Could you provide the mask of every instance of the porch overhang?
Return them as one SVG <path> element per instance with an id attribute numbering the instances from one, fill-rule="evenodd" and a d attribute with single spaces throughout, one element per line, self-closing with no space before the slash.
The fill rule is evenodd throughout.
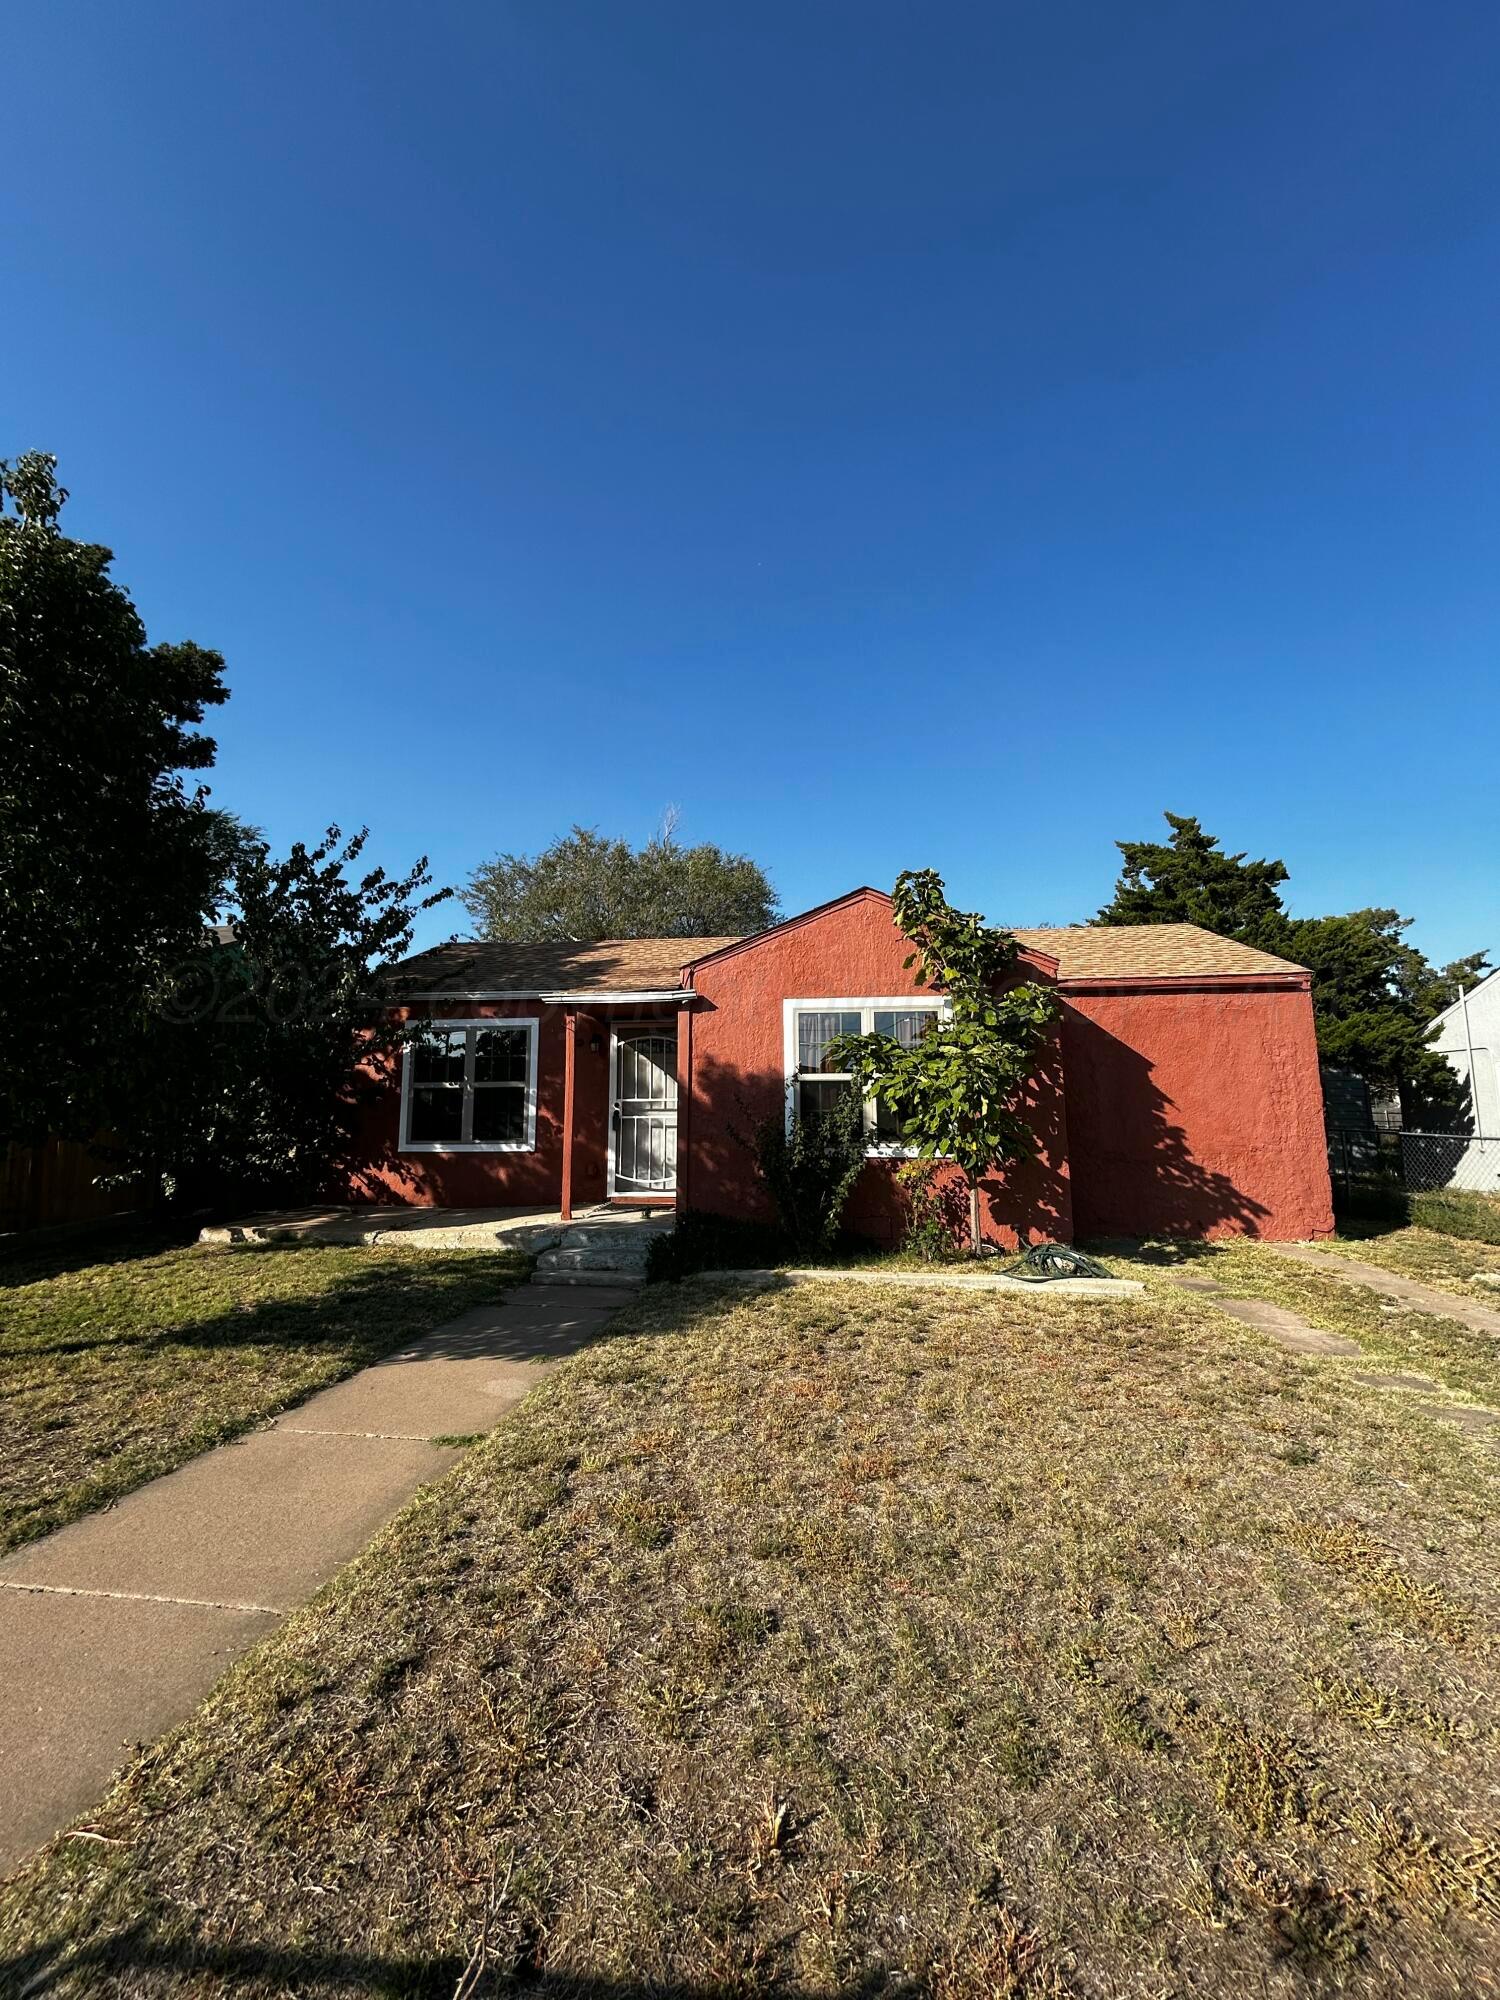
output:
<path id="1" fill-rule="evenodd" d="M 588 991 L 527 989 L 446 990 L 405 994 L 403 1001 L 430 1003 L 442 1001 L 481 1002 L 535 1001 L 568 1006 L 599 1006 L 657 1004 L 686 1004 L 697 997 L 691 989 L 675 986 L 671 988 L 625 990 L 615 989 Z"/>

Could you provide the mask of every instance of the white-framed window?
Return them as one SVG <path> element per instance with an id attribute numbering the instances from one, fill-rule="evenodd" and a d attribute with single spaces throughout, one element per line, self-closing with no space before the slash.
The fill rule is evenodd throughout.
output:
<path id="1" fill-rule="evenodd" d="M 846 1073 L 827 1067 L 827 1045 L 839 1035 L 881 1033 L 909 1047 L 950 1009 L 942 996 L 926 998 L 909 996 L 786 1000 L 784 1004 L 785 1065 L 788 1131 L 799 1116 L 813 1115 L 836 1100 L 837 1094 L 854 1086 Z M 899 1119 L 885 1106 L 867 1098 L 863 1109 L 870 1156 L 911 1157 L 915 1149 L 903 1144 Z"/>
<path id="2" fill-rule="evenodd" d="M 404 1051 L 399 1151 L 406 1152 L 531 1151 L 535 1146 L 538 1020 L 535 1016 L 434 1021 Z"/>

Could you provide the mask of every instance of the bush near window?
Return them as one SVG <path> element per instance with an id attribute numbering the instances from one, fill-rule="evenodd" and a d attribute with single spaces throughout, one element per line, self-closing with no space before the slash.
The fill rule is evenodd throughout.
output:
<path id="1" fill-rule="evenodd" d="M 803 1257 L 824 1255 L 832 1250 L 845 1206 L 864 1163 L 866 1148 L 863 1101 L 852 1087 L 833 1096 L 819 1112 L 795 1118 L 789 1133 L 784 1112 L 765 1120 L 755 1132 L 754 1147 L 759 1170 L 774 1203 L 782 1229 L 794 1253 Z"/>
<path id="2" fill-rule="evenodd" d="M 906 1160 L 897 1170 L 895 1177 L 905 1203 L 901 1247 L 929 1262 L 939 1262 L 961 1252 L 966 1223 L 964 1194 L 961 1185 L 946 1171 L 946 1163 L 928 1159 Z"/>
<path id="3" fill-rule="evenodd" d="M 872 1096 L 896 1116 L 904 1143 L 922 1158 L 947 1158 L 958 1165 L 968 1186 L 970 1248 L 976 1256 L 981 1251 L 980 1184 L 986 1176 L 1035 1156 L 1038 1149 L 1025 1104 L 1044 1042 L 1056 1014 L 1056 996 L 1034 981 L 1004 985 L 1020 954 L 1012 934 L 987 926 L 977 914 L 953 910 L 935 870 L 903 871 L 892 890 L 894 921 L 913 946 L 904 966 L 916 967 L 915 984 L 946 996 L 949 1010 L 909 1046 L 881 1033 L 835 1036 L 823 1060 L 855 1077 L 860 1093 Z"/>

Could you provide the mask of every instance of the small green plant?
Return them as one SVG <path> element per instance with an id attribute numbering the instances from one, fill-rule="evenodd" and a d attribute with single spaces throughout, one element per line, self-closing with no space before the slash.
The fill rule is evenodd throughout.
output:
<path id="1" fill-rule="evenodd" d="M 1487 1194 L 1448 1190 L 1435 1190 L 1413 1194 L 1410 1198 L 1410 1220 L 1415 1224 L 1440 1233 L 1500 1246 L 1500 1199 Z"/>
<path id="2" fill-rule="evenodd" d="M 864 1163 L 866 1145 L 862 1103 L 858 1091 L 851 1087 L 818 1113 L 797 1118 L 789 1129 L 781 1111 L 759 1125 L 753 1146 L 759 1170 L 774 1203 L 783 1230 L 795 1254 L 806 1257 L 827 1254 L 833 1247 L 845 1206 Z"/>
<path id="3" fill-rule="evenodd" d="M 943 1162 L 927 1159 L 906 1160 L 897 1170 L 895 1177 L 903 1198 L 905 1211 L 901 1247 L 929 1262 L 939 1262 L 959 1252 L 965 1223 L 963 1191 Z"/>

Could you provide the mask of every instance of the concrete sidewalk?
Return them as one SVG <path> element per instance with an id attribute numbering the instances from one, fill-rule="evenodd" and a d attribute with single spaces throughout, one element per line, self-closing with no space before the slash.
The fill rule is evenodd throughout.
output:
<path id="1" fill-rule="evenodd" d="M 0 1560 L 0 1873 L 101 1798 L 115 1769 L 136 1749 L 191 1713 L 226 1667 L 329 1579 L 424 1484 L 442 1475 L 460 1454 L 435 1438 L 465 1438 L 494 1426 L 557 1361 L 593 1340 L 631 1292 L 538 1290 L 522 1285 L 496 1306 L 478 1308 L 289 1411 L 259 1432 L 212 1451 L 100 1512 Z"/>
<path id="2" fill-rule="evenodd" d="M 1312 1244 L 1278 1243 L 1271 1246 L 1277 1254 L 1309 1266 L 1346 1283 L 1366 1286 L 1416 1309 L 1453 1319 L 1471 1330 L 1495 1338 L 1500 1338 L 1500 1310 L 1393 1272 L 1369 1262 L 1335 1252 L 1325 1251 Z"/>

